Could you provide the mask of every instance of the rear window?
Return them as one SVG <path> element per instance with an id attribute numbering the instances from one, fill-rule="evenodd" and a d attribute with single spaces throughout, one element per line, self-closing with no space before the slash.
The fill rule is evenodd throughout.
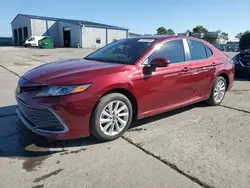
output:
<path id="1" fill-rule="evenodd" d="M 205 46 L 207 57 L 208 58 L 214 55 L 213 54 L 213 53 L 211 49 L 205 45 Z"/>
<path id="2" fill-rule="evenodd" d="M 188 42 L 188 44 L 190 51 L 191 60 L 195 60 L 206 59 L 207 57 L 207 52 L 206 52 L 204 44 L 201 42 L 193 40 L 187 40 Z"/>

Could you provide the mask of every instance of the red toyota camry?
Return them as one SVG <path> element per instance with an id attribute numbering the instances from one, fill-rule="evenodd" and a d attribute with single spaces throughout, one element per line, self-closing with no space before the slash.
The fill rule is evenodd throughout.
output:
<path id="1" fill-rule="evenodd" d="M 140 119 L 205 100 L 212 105 L 219 105 L 223 100 L 228 89 L 232 87 L 234 76 L 234 65 L 230 58 L 205 41 L 190 37 L 170 36 L 154 36 L 150 37 L 133 38 L 116 41 L 94 52 L 83 59 L 73 59 L 45 64 L 26 73 L 20 78 L 16 91 L 16 97 L 18 105 L 17 114 L 26 126 L 34 132 L 41 135 L 58 139 L 67 139 L 93 135 L 98 139 L 106 141 L 115 139 L 121 136 L 129 127 L 133 118 Z"/>

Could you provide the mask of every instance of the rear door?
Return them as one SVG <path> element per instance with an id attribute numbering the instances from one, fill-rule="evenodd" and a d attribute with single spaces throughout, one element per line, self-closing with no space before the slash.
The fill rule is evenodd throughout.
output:
<path id="1" fill-rule="evenodd" d="M 215 75 L 216 67 L 219 63 L 216 61 L 212 51 L 210 48 L 200 41 L 187 39 L 186 41 L 188 45 L 189 49 L 190 71 L 190 77 L 192 81 L 191 83 L 191 87 L 193 91 L 193 97 L 204 97 L 210 94 L 211 86 L 213 82 Z"/>

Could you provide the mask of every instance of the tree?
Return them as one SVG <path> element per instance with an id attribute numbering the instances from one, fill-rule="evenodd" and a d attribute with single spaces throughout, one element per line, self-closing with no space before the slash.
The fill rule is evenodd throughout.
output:
<path id="1" fill-rule="evenodd" d="M 228 33 L 222 32 L 221 35 L 224 40 L 229 40 Z"/>
<path id="2" fill-rule="evenodd" d="M 159 27 L 157 30 L 157 34 L 160 35 L 167 35 L 168 34 L 168 30 L 164 27 Z"/>
<path id="3" fill-rule="evenodd" d="M 243 33 L 242 32 L 238 33 L 235 37 L 235 38 L 240 39 L 242 37 Z"/>
<path id="4" fill-rule="evenodd" d="M 198 27 L 197 25 L 194 29 L 193 27 L 193 32 L 196 33 L 206 33 L 209 31 L 207 29 L 200 25 Z"/>
<path id="5" fill-rule="evenodd" d="M 167 32 L 168 35 L 175 35 L 175 33 L 172 29 L 168 29 Z"/>
<path id="6" fill-rule="evenodd" d="M 240 40 L 241 37 L 245 34 L 250 33 L 250 31 L 248 30 L 243 33 L 241 32 L 239 33 L 234 37 Z"/>
<path id="7" fill-rule="evenodd" d="M 160 35 L 173 35 L 176 33 L 171 29 L 167 29 L 164 27 L 159 27 L 157 30 L 157 34 Z"/>

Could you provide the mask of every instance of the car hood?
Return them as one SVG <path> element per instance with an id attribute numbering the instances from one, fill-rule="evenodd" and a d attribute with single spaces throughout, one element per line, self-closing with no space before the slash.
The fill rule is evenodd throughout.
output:
<path id="1" fill-rule="evenodd" d="M 244 34 L 241 38 L 239 42 L 239 47 L 241 51 L 243 51 L 247 49 L 250 49 L 250 33 L 246 33 L 248 34 Z"/>
<path id="2" fill-rule="evenodd" d="M 62 85 L 81 84 L 85 82 L 91 81 L 91 78 L 99 76 L 103 74 L 108 74 L 117 71 L 117 68 L 121 67 L 126 65 L 110 63 L 86 60 L 82 59 L 72 59 L 70 60 L 64 60 L 45 64 L 35 68 L 29 71 L 23 76 L 25 79 L 35 83 L 50 85 Z"/>

